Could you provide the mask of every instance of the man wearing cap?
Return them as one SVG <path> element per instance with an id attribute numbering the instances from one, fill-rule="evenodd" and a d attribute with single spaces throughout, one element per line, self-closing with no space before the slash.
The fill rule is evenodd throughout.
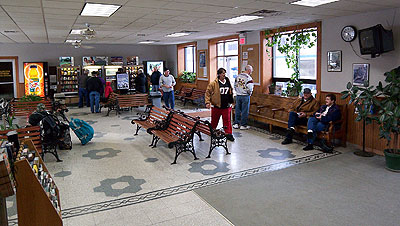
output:
<path id="1" fill-rule="evenodd" d="M 289 114 L 288 127 L 286 137 L 282 144 L 288 144 L 292 143 L 292 138 L 295 131 L 295 126 L 298 125 L 306 125 L 308 121 L 308 118 L 314 114 L 319 108 L 319 104 L 317 100 L 312 96 L 311 91 L 309 88 L 305 88 L 303 92 L 303 97 L 298 99 L 294 101 L 290 109 L 289 110 Z"/>

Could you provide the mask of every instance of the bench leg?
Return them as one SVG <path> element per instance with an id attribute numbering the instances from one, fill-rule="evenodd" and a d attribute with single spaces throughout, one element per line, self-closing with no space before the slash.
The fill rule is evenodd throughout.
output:
<path id="1" fill-rule="evenodd" d="M 182 143 L 180 142 L 175 144 L 176 153 L 175 155 L 174 162 L 170 164 L 176 164 L 176 161 L 179 155 L 184 152 L 191 152 L 194 157 L 194 160 L 198 160 L 200 158 L 197 158 L 194 147 L 193 143 L 193 139 L 189 140 L 191 141 L 184 143 L 183 141 Z"/>
<path id="2" fill-rule="evenodd" d="M 137 123 L 136 126 L 137 124 L 136 130 L 136 134 L 135 132 L 134 136 L 138 135 L 139 129 L 140 131 L 141 125 L 140 127 Z"/>
<path id="3" fill-rule="evenodd" d="M 196 132 L 197 136 L 199 137 L 199 141 L 204 141 L 204 140 L 201 135 L 201 132 L 197 131 Z"/>
<path id="4" fill-rule="evenodd" d="M 156 148 L 157 146 L 157 144 L 160 139 L 159 137 L 155 136 L 155 142 L 153 146 L 152 147 L 152 148 Z"/>
<path id="5" fill-rule="evenodd" d="M 107 116 L 109 116 L 109 114 L 111 111 L 112 110 L 111 107 L 108 107 L 108 111 L 106 115 Z"/>
<path id="6" fill-rule="evenodd" d="M 215 137 L 211 137 L 211 142 L 208 156 L 205 158 L 210 158 L 213 150 L 214 149 L 219 146 L 224 148 L 226 152 L 226 155 L 230 155 L 231 154 L 228 150 L 227 141 L 226 136 L 219 138 Z"/>
<path id="7" fill-rule="evenodd" d="M 184 99 L 183 107 L 184 106 L 185 106 L 187 102 L 187 99 Z"/>
<path id="8" fill-rule="evenodd" d="M 44 158 L 45 153 L 50 153 L 56 158 L 57 162 L 62 162 L 62 160 L 60 160 L 57 150 L 57 144 L 53 144 L 49 145 L 46 145 L 46 146 L 43 151 L 42 156 L 43 160 Z"/>
<path id="9" fill-rule="evenodd" d="M 272 128 L 273 128 L 272 124 L 269 124 L 269 130 L 271 134 L 272 132 Z"/>
<path id="10" fill-rule="evenodd" d="M 154 144 L 154 142 L 156 138 L 156 137 L 153 133 L 152 138 L 152 140 L 150 145 L 148 146 L 152 147 Z"/>

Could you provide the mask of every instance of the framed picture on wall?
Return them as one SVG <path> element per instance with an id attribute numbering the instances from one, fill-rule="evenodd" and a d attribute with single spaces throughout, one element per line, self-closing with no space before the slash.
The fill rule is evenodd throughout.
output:
<path id="1" fill-rule="evenodd" d="M 353 85 L 362 85 L 366 82 L 369 81 L 369 72 L 370 64 L 360 63 L 356 63 L 354 64 L 353 65 Z"/>
<path id="2" fill-rule="evenodd" d="M 336 50 L 334 51 L 328 51 L 327 56 L 327 71 L 330 72 L 341 72 L 342 70 L 342 51 L 340 50 Z"/>

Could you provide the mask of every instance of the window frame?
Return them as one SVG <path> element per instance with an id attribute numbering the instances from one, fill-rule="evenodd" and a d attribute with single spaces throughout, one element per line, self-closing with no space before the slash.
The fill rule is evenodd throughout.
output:
<path id="1" fill-rule="evenodd" d="M 184 52 L 184 71 L 187 71 L 197 73 L 197 67 L 196 63 L 197 57 L 197 49 L 195 45 L 189 45 L 184 47 L 183 46 Z M 186 52 L 187 48 L 192 48 L 192 71 L 187 70 L 187 56 Z"/>

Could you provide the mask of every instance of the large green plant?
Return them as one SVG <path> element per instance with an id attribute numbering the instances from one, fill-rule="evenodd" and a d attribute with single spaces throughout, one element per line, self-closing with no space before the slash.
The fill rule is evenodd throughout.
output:
<path id="1" fill-rule="evenodd" d="M 271 30 L 265 31 L 267 41 L 266 46 L 272 48 L 276 45 L 278 51 L 285 55 L 285 60 L 288 68 L 292 68 L 294 72 L 291 76 L 290 81 L 288 85 L 286 94 L 289 96 L 298 96 L 302 89 L 302 84 L 303 84 L 300 80 L 299 58 L 300 54 L 300 50 L 303 48 L 310 48 L 314 46 L 317 40 L 317 36 L 316 33 L 309 29 L 304 29 L 287 32 L 284 30 L 279 29 L 275 32 Z M 269 52 L 269 48 L 267 48 L 267 53 L 271 58 L 271 53 Z M 287 34 L 286 38 L 282 37 Z"/>
<path id="2" fill-rule="evenodd" d="M 22 97 L 19 100 L 19 102 L 29 102 L 38 101 L 42 100 L 42 97 L 35 95 L 26 95 Z"/>
<path id="3" fill-rule="evenodd" d="M 183 71 L 181 77 L 180 75 L 180 80 L 184 83 L 195 83 L 196 79 L 196 73 L 192 72 Z"/>
<path id="4" fill-rule="evenodd" d="M 15 118 L 13 115 L 6 114 L 8 115 L 3 115 L 2 118 L 3 122 L 0 126 L 0 131 L 8 130 L 12 130 L 20 128 L 19 127 L 19 126 L 15 124 L 13 124 L 13 122 Z"/>
<path id="5" fill-rule="evenodd" d="M 356 120 L 359 121 L 365 119 L 367 124 L 372 123 L 372 121 L 377 121 L 379 125 L 379 137 L 387 140 L 389 145 L 392 140 L 392 134 L 394 138 L 393 143 L 394 148 L 391 152 L 400 154 L 399 143 L 400 126 L 399 122 L 400 116 L 400 67 L 398 67 L 384 74 L 386 85 L 384 85 L 380 81 L 377 87 L 371 86 L 366 82 L 363 87 L 354 86 L 349 82 L 347 85 L 347 90 L 342 92 L 342 99 L 350 98 L 350 103 L 354 104 L 358 113 Z M 373 111 L 375 111 L 375 115 Z"/>

